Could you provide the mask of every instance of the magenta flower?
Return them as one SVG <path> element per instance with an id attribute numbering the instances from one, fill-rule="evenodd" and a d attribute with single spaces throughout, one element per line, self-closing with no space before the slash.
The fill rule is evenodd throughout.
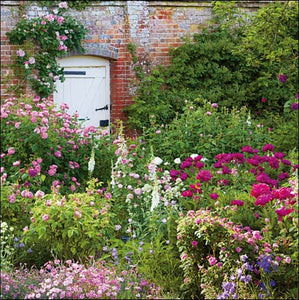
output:
<path id="1" fill-rule="evenodd" d="M 266 101 L 265 97 L 264 99 L 263 97 L 261 100 L 262 103 L 265 103 Z"/>
<path id="2" fill-rule="evenodd" d="M 253 150 L 251 146 L 247 145 L 247 146 L 242 147 L 241 152 L 253 153 Z"/>
<path id="3" fill-rule="evenodd" d="M 35 177 L 38 173 L 39 172 L 35 169 L 31 167 L 28 169 L 28 173 L 30 177 Z"/>
<path id="4" fill-rule="evenodd" d="M 252 187 L 251 196 L 255 197 L 256 198 L 261 195 L 264 194 L 266 194 L 270 192 L 270 188 L 267 184 L 263 183 L 258 183 L 260 184 L 253 184 Z"/>
<path id="5" fill-rule="evenodd" d="M 197 179 L 203 182 L 209 182 L 213 177 L 212 173 L 208 170 L 202 170 L 197 174 L 196 179 Z"/>
<path id="6" fill-rule="evenodd" d="M 281 221 L 283 216 L 289 215 L 293 210 L 294 212 L 294 209 L 292 208 L 288 208 L 282 207 L 282 208 L 275 210 L 275 211 L 278 216 L 279 221 Z"/>
<path id="7" fill-rule="evenodd" d="M 231 205 L 242 206 L 244 206 L 244 201 L 238 200 L 233 200 L 232 202 L 231 200 Z"/>
<path id="8" fill-rule="evenodd" d="M 291 104 L 291 110 L 298 110 L 298 102 L 295 102 Z"/>
<path id="9" fill-rule="evenodd" d="M 287 172 L 283 172 L 283 173 L 278 174 L 278 180 L 281 181 L 285 180 L 285 179 L 289 178 L 289 174 Z"/>
<path id="10" fill-rule="evenodd" d="M 270 144 L 265 144 L 262 149 L 263 152 L 268 151 L 273 151 L 275 147 L 274 145 Z"/>
<path id="11" fill-rule="evenodd" d="M 192 246 L 195 247 L 198 245 L 198 242 L 194 240 L 194 241 L 191 242 Z"/>
<path id="12" fill-rule="evenodd" d="M 186 191 L 182 191 L 181 194 L 183 197 L 192 197 L 193 195 L 192 191 L 190 190 L 184 190 Z"/>
<path id="13" fill-rule="evenodd" d="M 181 173 L 180 178 L 182 181 L 186 180 L 188 178 L 188 174 L 184 172 L 185 173 Z"/>
<path id="14" fill-rule="evenodd" d="M 262 238 L 262 236 L 261 236 L 259 231 L 252 231 L 252 235 L 254 239 L 259 240 L 263 239 Z"/>
<path id="15" fill-rule="evenodd" d="M 287 76 L 284 74 L 280 74 L 279 77 L 279 81 L 283 83 L 285 83 L 287 79 Z"/>
<path id="16" fill-rule="evenodd" d="M 208 259 L 210 265 L 212 266 L 216 264 L 218 262 L 216 258 L 212 256 L 211 255 Z"/>
<path id="17" fill-rule="evenodd" d="M 217 200 L 218 196 L 218 194 L 216 193 L 211 193 L 210 196 L 211 199 L 216 200 Z"/>
<path id="18" fill-rule="evenodd" d="M 257 197 L 257 198 L 254 204 L 257 206 L 259 205 L 263 207 L 268 203 L 274 199 L 273 195 L 270 193 L 266 194 L 263 194 Z"/>

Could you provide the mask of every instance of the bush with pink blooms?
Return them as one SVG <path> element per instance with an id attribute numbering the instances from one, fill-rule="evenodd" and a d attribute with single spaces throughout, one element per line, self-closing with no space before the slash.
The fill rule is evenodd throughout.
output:
<path id="1" fill-rule="evenodd" d="M 129 271 L 125 270 L 118 270 L 116 267 L 110 266 L 103 261 L 90 261 L 88 266 L 67 259 L 64 263 L 57 259 L 53 261 L 47 261 L 39 271 L 35 269 L 29 270 L 24 268 L 12 274 L 5 272 L 1 273 L 1 298 L 8 299 L 114 299 L 118 298 L 125 299 L 145 298 L 150 299 L 155 299 L 159 294 L 159 288 L 140 277 L 133 269 Z"/>
<path id="2" fill-rule="evenodd" d="M 32 198 L 33 194 L 42 187 L 44 193 L 51 193 L 51 186 L 61 186 L 60 191 L 64 194 L 77 191 L 84 191 L 86 182 L 90 179 L 89 164 L 93 150 L 95 155 L 94 159 L 98 166 L 109 168 L 111 155 L 108 146 L 105 150 L 106 154 L 103 153 L 103 146 L 107 144 L 111 137 L 107 136 L 109 131 L 91 126 L 85 127 L 78 120 L 78 114 L 70 115 L 66 103 L 56 107 L 52 98 L 21 97 L 19 98 L 10 98 L 3 101 L 1 108 L 1 123 L 2 133 L 1 154 L 2 164 L 1 169 L 2 177 L 2 183 L 7 182 L 14 187 L 14 191 L 9 202 L 13 203 L 18 195 L 27 198 Z M 107 175 L 101 176 L 101 171 L 97 168 L 92 175 L 102 181 L 107 180 Z M 107 158 L 99 161 L 99 156 Z M 105 165 L 109 161 L 109 166 Z"/>
<path id="3" fill-rule="evenodd" d="M 265 298 L 270 297 L 279 298 L 283 297 L 298 298 L 298 279 L 292 275 L 298 273 L 298 192 L 297 175 L 298 165 L 292 165 L 282 152 L 274 152 L 274 146 L 270 144 L 265 144 L 261 152 L 248 146 L 244 146 L 241 153 L 220 154 L 216 156 L 217 161 L 212 168 L 206 169 L 201 160 L 202 156 L 189 157 L 182 162 L 179 170 L 172 170 L 171 174 L 174 180 L 183 180 L 184 186 L 181 194 L 183 198 L 182 205 L 186 207 L 192 207 L 183 218 L 179 219 L 177 242 L 181 255 L 181 264 L 185 277 L 183 287 L 187 296 L 198 298 L 202 297 L 222 299 L 233 298 Z"/>

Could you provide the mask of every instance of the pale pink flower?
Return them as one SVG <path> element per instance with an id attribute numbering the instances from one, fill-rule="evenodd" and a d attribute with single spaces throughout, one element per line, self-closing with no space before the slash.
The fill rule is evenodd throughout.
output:
<path id="1" fill-rule="evenodd" d="M 111 193 L 106 193 L 105 196 L 106 199 L 111 199 L 112 197 Z"/>
<path id="2" fill-rule="evenodd" d="M 75 217 L 77 218 L 81 218 L 82 216 L 82 215 L 79 211 L 75 211 L 74 214 Z"/>
<path id="3" fill-rule="evenodd" d="M 55 153 L 54 151 L 54 155 L 58 158 L 61 158 L 62 156 L 61 151 L 57 151 Z"/>
<path id="4" fill-rule="evenodd" d="M 42 199 L 44 197 L 45 193 L 43 191 L 39 190 L 35 193 L 35 197 L 38 198 Z"/>
<path id="5" fill-rule="evenodd" d="M 252 231 L 253 238 L 257 240 L 261 240 L 262 238 L 262 236 L 261 236 L 259 231 Z"/>
<path id="6" fill-rule="evenodd" d="M 65 35 L 61 35 L 63 36 L 60 36 L 60 40 L 64 41 L 68 39 L 69 38 Z"/>
<path id="7" fill-rule="evenodd" d="M 8 155 L 12 155 L 16 152 L 14 148 L 10 147 L 8 150 L 8 154 L 7 152 Z"/>
<path id="8" fill-rule="evenodd" d="M 60 26 L 64 21 L 64 17 L 61 16 L 57 18 L 57 22 Z"/>
<path id="9" fill-rule="evenodd" d="M 25 56 L 25 52 L 21 49 L 20 49 L 16 51 L 17 56 L 22 57 L 23 57 Z"/>
<path id="10" fill-rule="evenodd" d="M 115 230 L 117 231 L 121 229 L 121 225 L 115 225 Z"/>
<path id="11" fill-rule="evenodd" d="M 30 57 L 28 61 L 29 61 L 29 64 L 34 64 L 35 62 L 35 58 L 34 57 Z"/>
<path id="12" fill-rule="evenodd" d="M 64 45 L 59 45 L 58 50 L 61 51 L 67 51 L 67 47 Z"/>
<path id="13" fill-rule="evenodd" d="M 50 220 L 49 219 L 49 215 L 45 214 L 43 214 L 42 219 L 44 221 Z"/>
<path id="14" fill-rule="evenodd" d="M 9 202 L 11 203 L 15 203 L 16 198 L 14 194 L 10 195 L 9 196 Z"/>
<path id="15" fill-rule="evenodd" d="M 289 264 L 290 262 L 291 264 L 291 258 L 290 257 L 286 257 L 285 260 L 285 262 Z"/>
<path id="16" fill-rule="evenodd" d="M 181 260 L 183 260 L 187 258 L 189 256 L 185 253 L 184 252 L 181 256 Z"/>
<path id="17" fill-rule="evenodd" d="M 67 2 L 61 2 L 58 4 L 59 8 L 64 8 L 64 9 L 68 8 L 68 6 Z"/>
<path id="18" fill-rule="evenodd" d="M 15 161 L 13 164 L 13 166 L 20 166 L 21 162 L 19 161 Z"/>

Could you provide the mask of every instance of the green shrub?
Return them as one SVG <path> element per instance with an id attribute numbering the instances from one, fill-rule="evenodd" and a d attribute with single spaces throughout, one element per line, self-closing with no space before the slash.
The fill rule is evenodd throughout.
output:
<path id="1" fill-rule="evenodd" d="M 42 251 L 46 251 L 63 260 L 70 259 L 81 260 L 83 261 L 101 251 L 102 247 L 106 244 L 106 240 L 110 235 L 110 218 L 108 201 L 102 193 L 98 193 L 94 188 L 94 181 L 86 193 L 71 194 L 66 197 L 54 192 L 43 197 L 36 197 L 35 202 L 31 210 L 31 224 L 24 229 L 24 243 L 34 249 L 35 244 L 39 244 L 40 249 L 36 249 L 37 252 Z"/>
<path id="2" fill-rule="evenodd" d="M 152 126 L 145 131 L 145 140 L 148 141 L 153 148 L 156 155 L 161 157 L 168 162 L 173 163 L 174 159 L 189 156 L 194 153 L 200 154 L 207 159 L 207 164 L 212 164 L 214 161 L 214 156 L 219 153 L 238 152 L 241 147 L 248 144 L 258 148 L 271 140 L 271 133 L 262 124 L 258 124 L 255 120 L 251 118 L 247 107 L 228 109 L 222 106 L 218 108 L 218 104 L 196 99 L 194 102 L 186 102 L 183 109 L 183 113 L 178 115 L 172 122 L 164 126 L 158 126 L 152 117 Z M 198 102 L 202 102 L 200 106 L 196 106 Z"/>
<path id="3" fill-rule="evenodd" d="M 192 100 L 199 97 L 229 108 L 247 106 L 254 116 L 259 114 L 263 106 L 262 98 L 266 99 L 270 111 L 282 113 L 284 104 L 298 91 L 298 32 L 298 7 L 292 2 L 276 2 L 259 9 L 258 13 L 254 16 L 244 15 L 234 8 L 234 4 L 216 1 L 214 5 L 215 24 L 204 30 L 199 34 L 194 34 L 191 40 L 186 40 L 181 46 L 170 51 L 171 61 L 170 66 L 153 68 L 149 75 L 140 68 L 134 48 L 130 48 L 133 55 L 137 77 L 135 102 L 125 110 L 128 114 L 128 123 L 131 127 L 141 129 L 149 127 L 152 115 L 154 115 L 158 124 L 168 124 L 177 114 L 182 112 L 185 100 Z M 278 79 L 282 76 L 286 76 L 284 82 Z"/>

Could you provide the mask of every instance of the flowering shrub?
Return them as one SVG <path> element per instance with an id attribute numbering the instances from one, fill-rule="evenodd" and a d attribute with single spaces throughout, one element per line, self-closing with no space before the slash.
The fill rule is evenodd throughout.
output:
<path id="1" fill-rule="evenodd" d="M 133 269 L 119 271 L 114 267 L 107 265 L 104 261 L 92 262 L 87 266 L 67 259 L 64 263 L 57 259 L 56 260 L 47 262 L 39 271 L 35 270 L 29 271 L 25 269 L 18 271 L 12 276 L 7 273 L 1 273 L 1 298 L 6 299 L 55 299 L 59 298 L 70 299 L 114 299 L 119 298 L 124 299 L 139 298 L 156 299 L 159 294 L 159 287 L 155 286 L 139 276 Z"/>
<path id="2" fill-rule="evenodd" d="M 291 297 L 298 297 L 297 282 L 291 278 L 291 273 L 298 273 L 298 250 L 295 246 L 298 236 L 298 187 L 296 177 L 291 179 L 298 167 L 285 158 L 284 153 L 274 151 L 274 146 L 270 144 L 265 144 L 260 155 L 258 150 L 248 146 L 242 148 L 242 153 L 236 153 L 218 154 L 213 168 L 205 169 L 200 156 L 190 157 L 181 162 L 180 171 L 172 170 L 171 174 L 174 180 L 183 180 L 184 187 L 181 195 L 194 210 L 188 211 L 186 216 L 179 220 L 177 242 L 181 255 L 181 266 L 184 270 L 185 278 L 183 288 L 193 296 L 201 294 L 208 298 L 256 298 L 267 297 L 271 294 L 280 297 L 285 293 L 285 285 Z M 242 260 L 247 262 L 247 267 L 242 266 Z"/>
<path id="3" fill-rule="evenodd" d="M 156 123 L 156 116 L 151 115 L 151 125 L 144 130 L 145 139 L 153 148 L 156 155 L 171 163 L 178 157 L 185 157 L 189 156 L 193 153 L 200 153 L 206 160 L 207 164 L 212 165 L 215 155 L 222 153 L 237 152 L 244 145 L 248 144 L 255 148 L 260 148 L 266 143 L 271 143 L 272 133 L 261 123 L 252 118 L 249 111 L 246 107 L 230 109 L 225 108 L 219 104 L 205 101 L 199 98 L 192 101 L 186 101 L 183 107 L 183 111 L 169 124 L 160 125 Z"/>
<path id="4" fill-rule="evenodd" d="M 7 223 L 1 221 L 0 234 L 1 232 L 1 270 L 4 270 L 11 267 L 12 265 L 12 257 L 15 251 L 15 250 L 12 245 L 13 245 L 13 241 L 14 237 L 13 233 L 14 229 L 13 227 L 9 227 Z"/>
<path id="5" fill-rule="evenodd" d="M 31 199 L 36 191 L 42 188 L 44 193 L 51 193 L 51 185 L 60 186 L 61 193 L 66 193 L 84 190 L 86 182 L 90 179 L 88 167 L 88 163 L 93 149 L 96 163 L 102 164 L 97 157 L 102 157 L 103 146 L 110 138 L 107 131 L 92 126 L 84 127 L 78 121 L 76 114 L 72 116 L 67 113 L 68 108 L 67 104 L 61 104 L 59 108 L 54 105 L 53 99 L 36 97 L 32 98 L 23 97 L 6 99 L 1 106 L 1 119 L 2 137 L 1 150 L 2 166 L 1 170 L 2 176 L 2 183 L 16 184 L 14 191 L 10 198 L 10 203 L 14 203 L 18 195 L 24 198 Z M 101 170 L 96 168 L 92 175 L 101 179 L 98 172 Z M 109 148 L 107 146 L 105 158 L 109 156 Z"/>
<path id="6" fill-rule="evenodd" d="M 255 214 L 261 215 L 265 204 L 273 200 L 275 196 L 256 195 L 261 197 L 254 202 L 250 194 L 253 184 L 253 189 L 263 186 L 267 186 L 269 193 L 281 186 L 298 169 L 298 165 L 294 165 L 286 158 L 284 153 L 274 151 L 275 146 L 269 144 L 265 144 L 261 151 L 254 149 L 250 146 L 246 146 L 242 147 L 241 152 L 233 153 L 222 153 L 215 156 L 216 161 L 213 166 L 207 169 L 204 163 L 202 155 L 194 155 L 185 159 L 180 165 L 180 170 L 172 169 L 169 174 L 175 182 L 178 179 L 183 182 L 183 187 L 181 193 L 183 197 L 182 204 L 187 209 L 196 210 L 200 208 L 209 208 L 222 211 L 233 206 L 236 213 L 231 213 L 232 220 L 243 223 L 247 221 L 249 226 L 256 219 Z M 238 195 L 245 199 L 237 199 Z"/>
<path id="7" fill-rule="evenodd" d="M 55 81 L 59 80 L 64 81 L 64 77 L 63 68 L 58 66 L 56 58 L 63 56 L 69 51 L 76 49 L 81 51 L 85 51 L 81 45 L 81 40 L 85 37 L 86 30 L 77 20 L 63 14 L 64 11 L 67 7 L 67 2 L 61 2 L 56 13 L 54 12 L 34 19 L 22 18 L 21 20 L 12 31 L 7 33 L 10 43 L 23 46 L 16 53 L 16 58 L 15 62 L 22 78 L 28 80 L 37 94 L 43 97 L 47 97 L 52 94 L 55 88 Z M 29 42 L 30 45 L 24 45 Z"/>
<path id="8" fill-rule="evenodd" d="M 23 229 L 25 234 L 24 239 L 25 244 L 30 246 L 34 251 L 39 251 L 44 249 L 52 252 L 56 256 L 61 259 L 78 259 L 85 260 L 88 256 L 97 254 L 106 242 L 105 239 L 110 236 L 111 232 L 110 224 L 109 205 L 101 189 L 88 188 L 87 193 L 77 193 L 71 194 L 66 197 L 61 195 L 54 188 L 52 194 L 45 195 L 41 192 L 34 197 L 34 204 L 30 212 L 31 217 L 30 219 L 31 223 Z M 35 247 L 38 242 L 38 247 Z"/>

